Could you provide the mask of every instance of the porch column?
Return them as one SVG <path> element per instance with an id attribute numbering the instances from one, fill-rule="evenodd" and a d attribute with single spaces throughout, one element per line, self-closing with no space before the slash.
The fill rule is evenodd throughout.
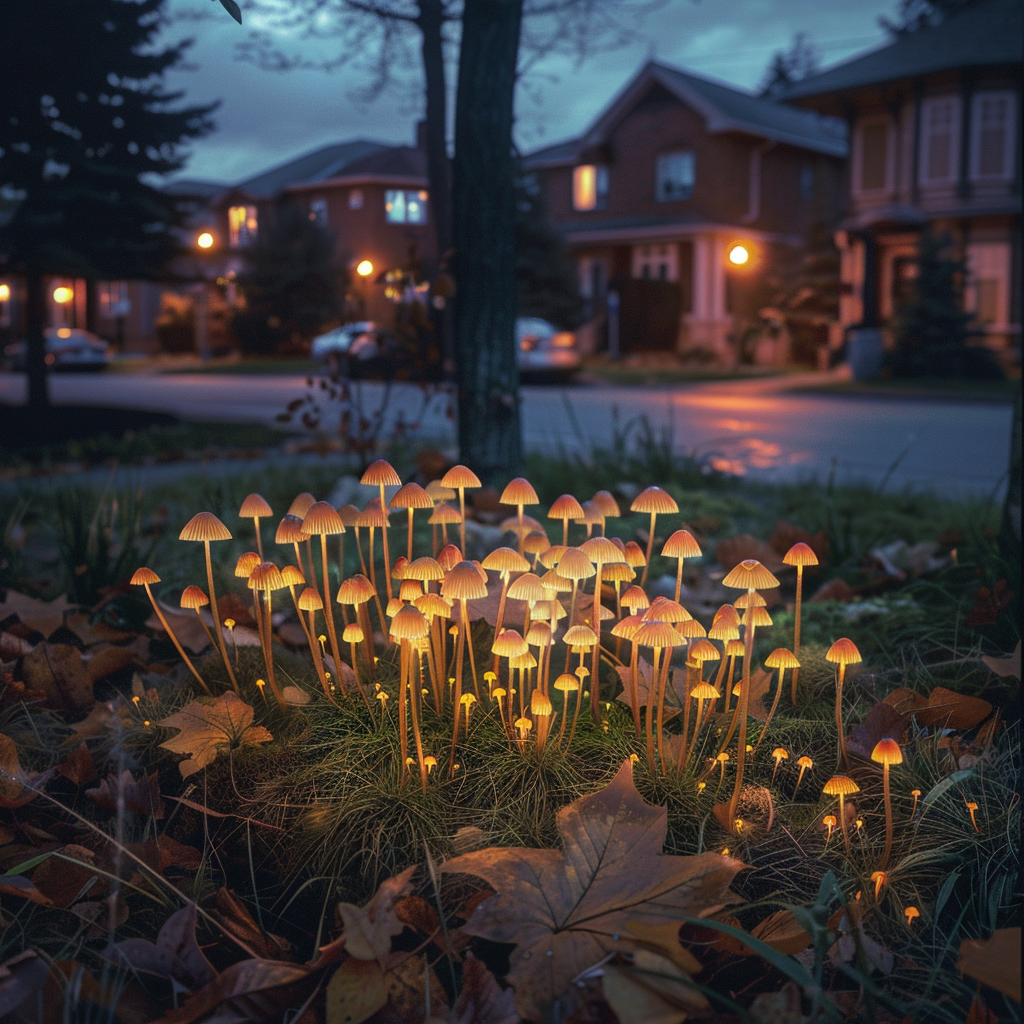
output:
<path id="1" fill-rule="evenodd" d="M 693 312 L 685 318 L 689 326 L 690 344 L 712 350 L 727 361 L 730 357 L 728 335 L 731 325 L 731 319 L 726 309 L 725 240 L 715 234 L 697 235 L 693 241 Z"/>

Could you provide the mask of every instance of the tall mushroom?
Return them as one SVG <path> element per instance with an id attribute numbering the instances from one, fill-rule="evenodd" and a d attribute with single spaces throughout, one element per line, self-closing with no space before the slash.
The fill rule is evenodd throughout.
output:
<path id="1" fill-rule="evenodd" d="M 837 748 L 845 768 L 849 769 L 849 761 L 846 749 L 842 721 L 842 693 L 846 669 L 846 665 L 862 662 L 862 656 L 853 641 L 846 638 L 841 638 L 831 645 L 825 656 L 827 661 L 837 664 L 836 694 L 835 705 L 835 722 L 837 733 Z"/>
<path id="2" fill-rule="evenodd" d="M 599 669 L 602 607 L 601 603 L 602 573 L 604 566 L 618 564 L 625 566 L 624 555 L 610 539 L 601 536 L 588 539 L 579 548 L 595 566 L 595 578 L 592 617 L 592 629 L 596 635 L 592 655 L 591 713 L 595 724 L 600 723 L 599 700 Z M 559 562 L 559 574 L 565 576 Z"/>
<path id="3" fill-rule="evenodd" d="M 303 563 L 299 545 L 299 541 L 308 540 L 308 535 L 302 529 L 302 518 L 289 513 L 283 517 L 277 528 L 275 535 L 275 544 L 292 544 L 295 555 L 297 565 L 304 574 L 307 570 Z M 309 583 L 315 585 L 315 575 L 312 564 L 307 568 L 311 576 Z"/>
<path id="4" fill-rule="evenodd" d="M 392 498 L 388 506 L 395 509 L 406 508 L 408 516 L 407 539 L 407 559 L 411 562 L 413 558 L 413 517 L 414 509 L 433 509 L 433 502 L 428 493 L 418 484 L 414 482 L 409 482 L 400 488 Z"/>
<path id="5" fill-rule="evenodd" d="M 190 671 L 206 693 L 212 695 L 206 683 L 198 672 L 171 628 L 158 605 L 150 588 L 152 584 L 160 582 L 160 577 L 152 570 L 147 567 L 140 567 L 133 574 L 130 580 L 130 585 L 144 587 L 154 611 L 168 636 Z"/>
<path id="6" fill-rule="evenodd" d="M 883 769 L 883 795 L 885 811 L 886 828 L 884 852 L 879 868 L 884 871 L 887 866 L 891 853 L 893 838 L 893 821 L 890 794 L 890 782 L 889 777 L 890 765 L 903 763 L 902 750 L 896 740 L 888 737 L 880 740 L 875 746 L 871 754 L 872 761 L 881 764 Z"/>
<path id="7" fill-rule="evenodd" d="M 655 692 L 660 673 L 660 660 L 663 651 L 670 651 L 675 646 L 682 643 L 683 639 L 669 623 L 657 620 L 650 620 L 642 623 L 632 638 L 634 645 L 651 647 L 653 652 L 651 684 L 646 705 L 645 725 L 648 763 L 652 777 L 655 771 L 655 743 L 653 725 L 654 704 L 658 703 L 658 746 L 664 765 L 663 741 L 662 729 L 663 723 L 663 694 Z"/>
<path id="8" fill-rule="evenodd" d="M 674 594 L 674 600 L 679 603 L 681 591 L 683 564 L 686 558 L 699 558 L 702 553 L 698 543 L 691 533 L 684 529 L 680 529 L 671 535 L 662 547 L 661 556 L 668 558 L 673 558 L 677 560 L 677 570 Z"/>
<path id="9" fill-rule="evenodd" d="M 805 542 L 797 542 L 786 553 L 783 558 L 783 563 L 796 567 L 797 573 L 795 604 L 794 636 L 793 653 L 795 658 L 799 660 L 801 627 L 802 589 L 803 573 L 805 566 L 815 566 L 819 564 L 818 559 L 813 550 Z M 791 699 L 795 706 L 796 700 L 799 667 L 799 663 L 794 667 L 791 677 Z"/>
<path id="10" fill-rule="evenodd" d="M 379 488 L 379 497 L 381 508 L 387 510 L 387 505 L 385 494 L 385 487 L 390 486 L 401 487 L 401 481 L 396 471 L 386 460 L 377 460 L 369 466 L 360 479 L 360 484 L 368 486 L 375 486 Z M 391 564 L 388 537 L 387 524 L 386 519 L 382 530 L 386 585 L 387 598 L 392 598 L 391 575 Z"/>
<path id="11" fill-rule="evenodd" d="M 850 853 L 850 847 L 846 819 L 844 802 L 846 797 L 860 791 L 860 787 L 849 776 L 837 775 L 831 778 L 822 789 L 824 794 L 838 797 L 839 809 L 839 821 L 846 853 L 848 857 Z"/>
<path id="12" fill-rule="evenodd" d="M 497 572 L 501 581 L 501 590 L 494 634 L 495 639 L 502 629 L 507 593 L 512 573 L 523 573 L 529 570 L 529 562 L 518 552 L 506 547 L 498 547 L 489 553 L 481 563 L 484 570 Z"/>
<path id="13" fill-rule="evenodd" d="M 405 765 L 408 748 L 408 734 L 406 720 L 407 701 L 411 711 L 413 730 L 422 787 L 425 792 L 427 776 L 420 731 L 418 709 L 419 687 L 415 680 L 409 686 L 413 675 L 411 641 L 425 637 L 429 630 L 429 623 L 424 614 L 412 605 L 406 604 L 395 615 L 391 624 L 391 635 L 400 645 L 399 734 L 400 738 L 401 764 Z"/>
<path id="14" fill-rule="evenodd" d="M 209 599 L 203 590 L 199 586 L 191 585 L 186 587 L 181 596 L 180 605 L 183 609 L 194 610 L 198 619 L 210 641 L 211 647 L 216 646 L 212 633 L 203 620 L 199 610 L 209 605 Z"/>
<path id="15" fill-rule="evenodd" d="M 253 518 L 258 553 L 262 562 L 264 557 L 260 527 L 260 519 L 269 517 L 273 514 L 271 506 L 259 493 L 251 493 L 244 500 L 238 513 L 241 518 Z"/>
<path id="16" fill-rule="evenodd" d="M 539 504 L 539 499 L 534 488 L 525 478 L 517 477 L 510 481 L 503 491 L 498 503 L 517 507 L 518 528 L 517 532 L 519 556 L 523 556 L 524 526 L 524 506 L 528 505 L 532 506 Z"/>
<path id="17" fill-rule="evenodd" d="M 214 630 L 217 637 L 224 664 L 233 688 L 238 693 L 239 687 L 227 653 L 222 624 L 217 604 L 209 545 L 212 541 L 231 540 L 231 534 L 221 521 L 210 512 L 199 512 L 185 526 L 179 534 L 179 539 L 188 542 L 203 542 L 207 574 L 208 592 L 214 623 Z"/>
<path id="18" fill-rule="evenodd" d="M 272 591 L 285 588 L 286 584 L 281 572 L 275 564 L 268 562 L 262 562 L 251 572 L 248 583 L 250 588 L 258 594 L 262 594 L 264 603 L 261 609 L 261 622 L 262 626 L 261 641 L 269 684 L 280 709 L 286 711 L 282 694 L 277 684 L 272 649 Z"/>
<path id="19" fill-rule="evenodd" d="M 457 491 L 459 498 L 459 511 L 461 516 L 460 529 L 460 544 L 462 551 L 466 552 L 465 511 L 465 490 L 480 488 L 482 484 L 478 477 L 467 467 L 463 465 L 456 465 L 447 471 L 440 482 L 443 487 L 452 488 Z"/>
<path id="20" fill-rule="evenodd" d="M 779 677 L 774 698 L 763 727 L 760 736 L 754 749 L 755 754 L 766 736 L 778 706 L 784 683 L 784 674 L 787 668 L 795 672 L 799 667 L 799 662 L 792 651 L 784 648 L 776 648 L 768 657 L 765 662 L 766 667 L 773 669 L 778 669 Z"/>
<path id="21" fill-rule="evenodd" d="M 306 634 L 312 658 L 325 695 L 329 700 L 333 700 L 325 672 L 321 650 L 317 639 L 315 617 L 317 611 L 322 611 L 325 604 L 315 587 L 308 586 L 298 595 L 297 604 L 301 620 L 303 611 L 308 614 L 308 623 L 306 627 Z"/>
<path id="22" fill-rule="evenodd" d="M 584 518 L 584 511 L 579 501 L 572 494 L 562 494 L 555 501 L 549 509 L 548 518 L 559 520 L 563 521 L 563 531 L 562 546 L 568 546 L 568 524 L 570 519 L 577 520 Z"/>
<path id="23" fill-rule="evenodd" d="M 319 536 L 321 544 L 323 610 L 335 668 L 335 674 L 340 672 L 341 659 L 330 593 L 330 581 L 327 551 L 327 536 L 343 533 L 345 528 L 337 511 L 331 504 L 325 501 L 318 501 L 308 508 L 303 520 L 303 531 L 310 536 Z"/>
<path id="24" fill-rule="evenodd" d="M 678 506 L 674 499 L 666 491 L 655 485 L 648 487 L 635 498 L 631 505 L 631 511 L 650 514 L 650 531 L 645 556 L 644 571 L 641 580 L 641 587 L 646 585 L 655 536 L 655 525 L 657 514 L 673 514 L 678 512 Z"/>

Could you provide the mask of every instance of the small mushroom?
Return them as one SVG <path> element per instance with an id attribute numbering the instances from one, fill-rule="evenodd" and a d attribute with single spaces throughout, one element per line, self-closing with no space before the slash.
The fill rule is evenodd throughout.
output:
<path id="1" fill-rule="evenodd" d="M 899 745 L 893 738 L 883 738 L 875 746 L 871 754 L 871 761 L 882 764 L 883 770 L 883 795 L 885 811 L 886 830 L 884 850 L 880 868 L 884 870 L 887 865 L 891 853 L 893 837 L 893 825 L 889 776 L 890 765 L 903 763 L 903 756 Z"/>
<path id="2" fill-rule="evenodd" d="M 837 822 L 836 816 L 829 814 L 823 817 L 822 822 L 827 830 L 825 845 L 827 847 Z"/>
<path id="3" fill-rule="evenodd" d="M 971 819 L 972 825 L 977 833 L 981 832 L 976 820 L 975 813 L 978 808 L 978 803 L 971 801 L 965 801 L 965 804 Z"/>
<path id="4" fill-rule="evenodd" d="M 794 788 L 794 797 L 802 779 L 806 771 L 813 768 L 813 760 L 805 755 L 800 757 L 796 762 L 800 769 L 795 787 Z"/>
<path id="5" fill-rule="evenodd" d="M 773 785 L 780 764 L 782 760 L 788 759 L 789 755 L 788 751 L 782 747 L 777 747 L 772 752 L 772 756 L 775 762 L 771 783 Z"/>
<path id="6" fill-rule="evenodd" d="M 904 914 L 906 921 L 907 927 L 910 928 L 914 920 L 920 917 L 920 911 L 915 906 L 909 906 L 904 909 Z"/>
<path id="7" fill-rule="evenodd" d="M 886 872 L 882 870 L 877 870 L 872 873 L 870 877 L 875 886 L 874 892 L 876 902 L 882 888 L 889 878 Z"/>

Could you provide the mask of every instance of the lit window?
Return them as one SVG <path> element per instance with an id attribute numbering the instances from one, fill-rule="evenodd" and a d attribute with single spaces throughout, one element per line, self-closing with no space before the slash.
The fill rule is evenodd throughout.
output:
<path id="1" fill-rule="evenodd" d="M 118 282 L 101 282 L 99 289 L 100 311 L 102 317 L 110 319 L 126 315 L 131 309 L 127 282 L 120 281 Z"/>
<path id="2" fill-rule="evenodd" d="M 1014 109 L 1014 94 L 1007 92 L 993 93 L 977 93 L 973 99 L 972 122 L 972 177 L 979 180 L 992 179 L 1006 180 L 1012 177 Z"/>
<path id="3" fill-rule="evenodd" d="M 322 228 L 326 228 L 328 224 L 328 209 L 327 200 L 322 198 L 310 200 L 309 219 Z"/>
<path id="4" fill-rule="evenodd" d="M 859 150 L 857 156 L 857 187 L 860 192 L 882 191 L 887 188 L 889 183 L 889 163 L 890 129 L 889 122 L 876 120 L 862 125 L 858 134 Z"/>
<path id="5" fill-rule="evenodd" d="M 427 213 L 428 193 L 424 190 L 385 190 L 385 211 L 386 221 L 390 223 L 427 224 Z"/>
<path id="6" fill-rule="evenodd" d="M 661 201 L 673 201 L 689 199 L 692 195 L 695 183 L 695 157 L 692 151 L 680 151 L 661 155 L 657 159 L 656 184 L 656 200 Z"/>
<path id="7" fill-rule="evenodd" d="M 363 190 L 356 188 L 354 188 L 349 191 L 348 198 L 348 205 L 350 209 L 357 210 L 363 207 L 364 201 Z"/>
<path id="8" fill-rule="evenodd" d="M 922 106 L 920 161 L 919 175 L 921 183 L 948 183 L 954 181 L 957 175 L 960 103 L 957 97 L 943 97 L 926 100 Z"/>
<path id="9" fill-rule="evenodd" d="M 584 211 L 604 209 L 606 204 L 608 189 L 608 169 L 604 166 L 588 164 L 576 166 L 573 171 L 573 208 L 578 211 Z"/>
<path id="10" fill-rule="evenodd" d="M 257 210 L 256 206 L 231 206 L 228 211 L 229 233 L 229 247 L 234 248 L 244 247 L 255 241 L 258 227 Z"/>

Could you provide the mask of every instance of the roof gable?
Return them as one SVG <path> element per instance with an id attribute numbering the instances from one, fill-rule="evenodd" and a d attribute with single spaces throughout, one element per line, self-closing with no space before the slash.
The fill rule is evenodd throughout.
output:
<path id="1" fill-rule="evenodd" d="M 323 180 L 336 177 L 345 172 L 348 166 L 366 157 L 394 147 L 367 140 L 355 140 L 320 148 L 267 170 L 237 183 L 233 188 L 253 198 L 269 198 L 289 186 Z"/>

